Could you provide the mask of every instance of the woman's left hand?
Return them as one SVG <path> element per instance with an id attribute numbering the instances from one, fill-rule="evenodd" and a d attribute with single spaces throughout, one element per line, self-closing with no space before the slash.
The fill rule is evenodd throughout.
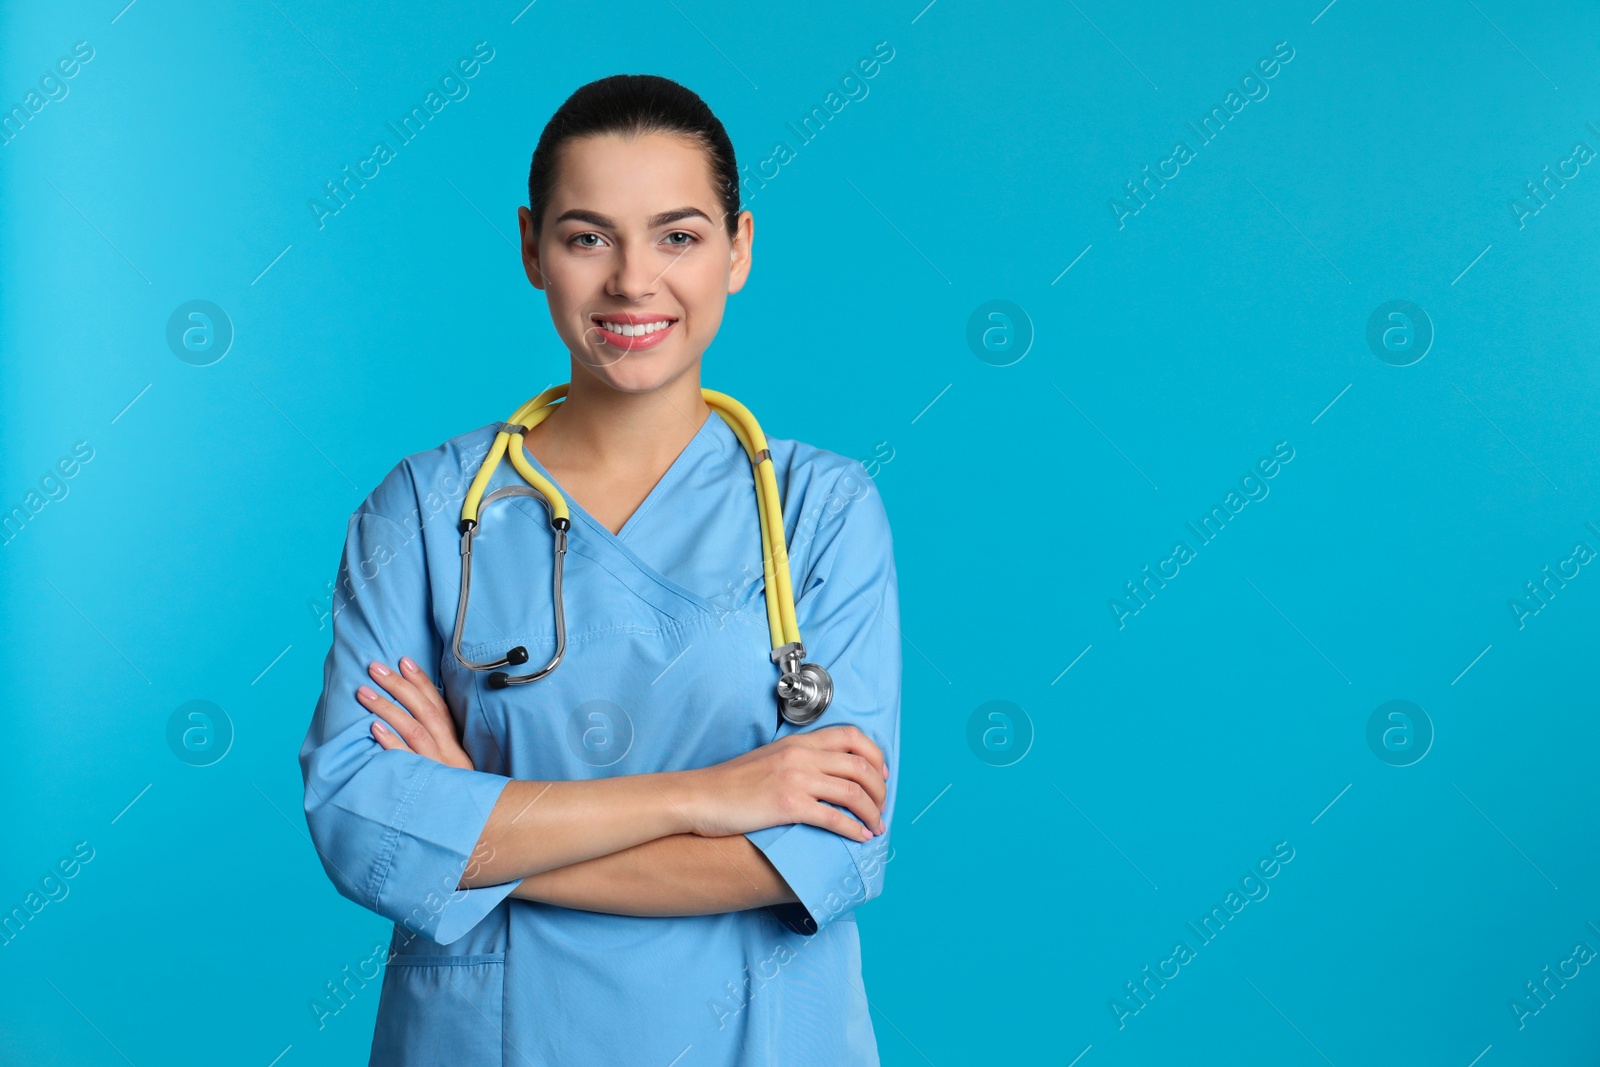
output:
<path id="1" fill-rule="evenodd" d="M 367 686 L 358 687 L 357 695 L 362 705 L 382 719 L 391 728 L 387 730 L 379 722 L 372 725 L 373 736 L 383 748 L 410 751 L 452 767 L 475 769 L 471 759 L 459 742 L 449 709 L 431 680 L 410 657 L 401 657 L 398 673 L 377 662 L 369 664 L 369 676 L 399 703 L 388 701 Z"/>

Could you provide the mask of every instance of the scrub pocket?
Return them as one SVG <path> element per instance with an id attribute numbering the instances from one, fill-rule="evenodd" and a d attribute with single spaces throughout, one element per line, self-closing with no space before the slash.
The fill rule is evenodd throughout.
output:
<path id="1" fill-rule="evenodd" d="M 452 956 L 397 955 L 389 962 L 384 976 L 370 1061 L 371 1067 L 498 1067 L 502 1066 L 504 965 L 504 952 L 488 954 Z"/>

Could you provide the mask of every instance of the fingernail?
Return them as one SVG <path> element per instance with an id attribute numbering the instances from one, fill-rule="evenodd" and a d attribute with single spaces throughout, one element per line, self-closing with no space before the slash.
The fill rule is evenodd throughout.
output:
<path id="1" fill-rule="evenodd" d="M 402 657 L 400 661 L 401 669 L 407 672 L 416 672 L 418 669 L 417 665 L 408 657 Z"/>
<path id="2" fill-rule="evenodd" d="M 392 672 L 382 663 L 375 662 L 370 665 L 370 670 L 379 677 L 386 677 L 390 676 Z"/>
<path id="3" fill-rule="evenodd" d="M 880 818 L 877 828 L 877 833 L 881 835 L 886 832 L 886 826 Z"/>
<path id="4" fill-rule="evenodd" d="M 873 836 L 872 832 L 870 829 L 863 825 L 860 830 L 860 836 L 863 841 L 868 840 Z"/>
<path id="5" fill-rule="evenodd" d="M 363 685 L 357 688 L 358 697 L 364 700 L 371 700 L 376 699 L 376 692 L 366 685 Z"/>
<path id="6" fill-rule="evenodd" d="M 373 725 L 374 731 L 382 733 L 389 733 L 390 731 L 380 722 L 375 722 Z"/>

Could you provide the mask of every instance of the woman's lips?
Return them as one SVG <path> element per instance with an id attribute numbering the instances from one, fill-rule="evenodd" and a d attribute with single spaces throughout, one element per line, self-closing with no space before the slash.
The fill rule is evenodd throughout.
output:
<path id="1" fill-rule="evenodd" d="M 629 337 L 612 333 L 596 322 L 596 332 L 602 343 L 626 352 L 640 351 L 654 347 L 663 342 L 677 325 L 677 320 L 673 320 L 665 327 L 647 334 Z"/>

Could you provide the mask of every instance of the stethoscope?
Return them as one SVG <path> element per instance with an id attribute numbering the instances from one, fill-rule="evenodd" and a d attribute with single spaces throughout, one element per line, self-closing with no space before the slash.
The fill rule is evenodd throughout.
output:
<path id="1" fill-rule="evenodd" d="M 500 428 L 465 497 L 460 524 L 461 581 L 451 650 L 459 664 L 474 671 L 490 671 L 489 686 L 499 689 L 534 682 L 551 674 L 566 651 L 562 580 L 570 518 L 568 504 L 557 486 L 533 467 L 524 448 L 524 435 L 554 412 L 556 402 L 567 396 L 568 383 L 551 387 L 518 408 Z M 512 647 L 503 658 L 483 663 L 468 660 L 461 651 L 463 629 L 468 609 L 473 545 L 484 506 L 512 495 L 538 499 L 548 511 L 554 535 L 553 599 L 557 641 L 554 656 L 547 665 L 529 673 L 511 675 L 500 668 L 528 662 L 526 647 Z M 728 395 L 702 388 L 703 399 L 732 429 L 752 461 L 761 523 L 766 608 L 772 647 L 770 658 L 782 672 L 776 687 L 782 719 L 796 726 L 807 725 L 820 717 L 833 699 L 831 675 L 817 663 L 803 662 L 806 651 L 797 626 L 784 531 L 782 505 L 770 452 L 761 429 L 749 410 Z M 529 485 L 509 485 L 484 495 L 484 491 L 503 458 L 509 455 L 512 464 Z"/>

